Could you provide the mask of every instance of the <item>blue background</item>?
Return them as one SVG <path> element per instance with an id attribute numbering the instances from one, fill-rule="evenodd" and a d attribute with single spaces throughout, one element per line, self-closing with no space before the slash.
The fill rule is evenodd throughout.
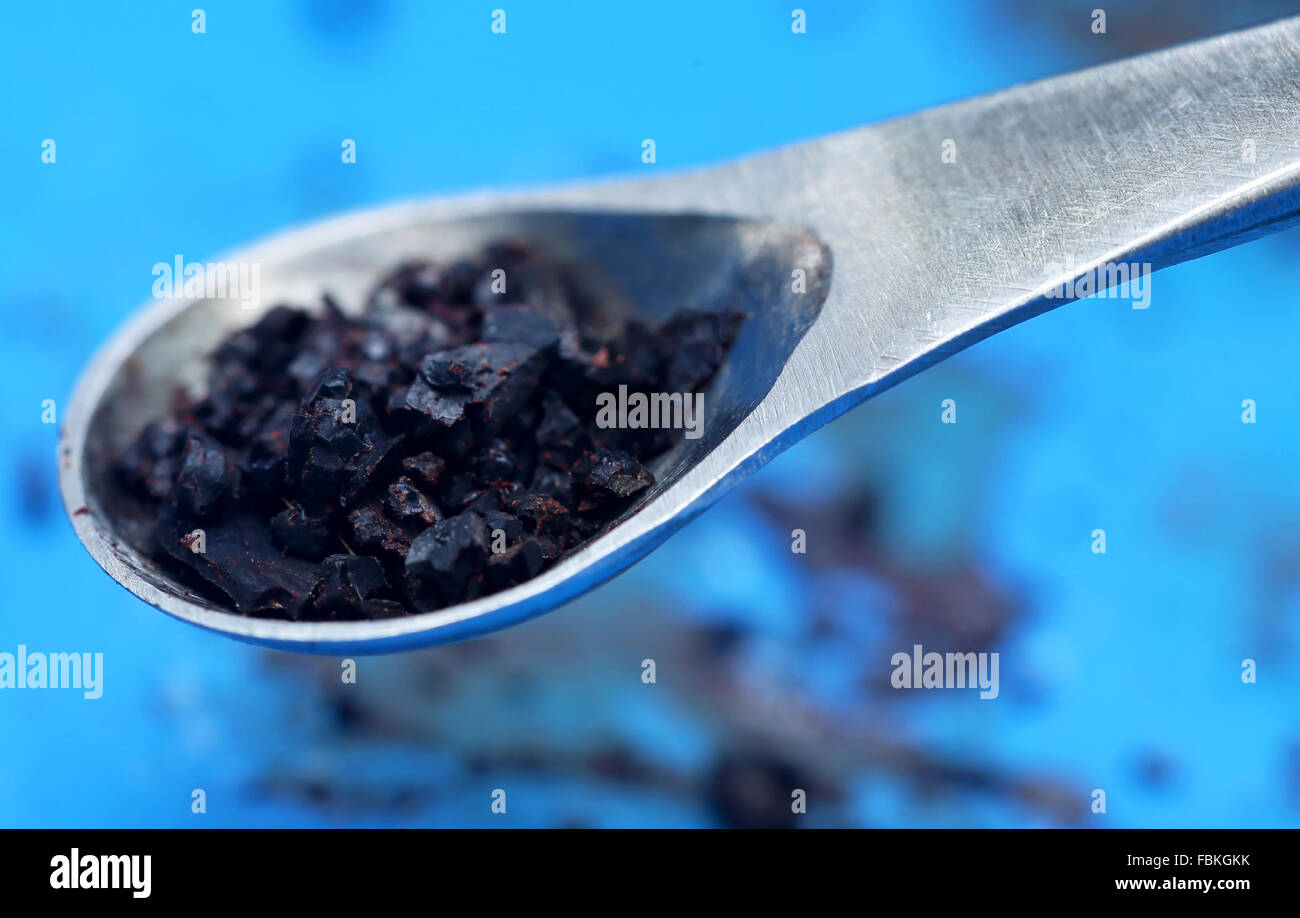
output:
<path id="1" fill-rule="evenodd" d="M 0 826 L 718 825 L 723 762 L 791 772 L 810 795 L 802 826 L 1292 826 L 1300 824 L 1300 486 L 1296 479 L 1296 236 L 1286 233 L 1156 275 L 1148 311 L 1119 300 L 1082 300 L 1004 333 L 880 396 L 799 444 L 620 579 L 543 619 L 469 644 L 359 662 L 359 684 L 341 686 L 338 661 L 267 653 L 171 621 L 114 585 L 79 546 L 57 503 L 54 427 L 39 423 L 43 398 L 65 404 L 81 366 L 149 293 L 154 262 L 204 258 L 286 226 L 345 209 L 440 192 L 703 164 L 1283 14 L 1284 4 L 1108 3 L 1108 34 L 1091 34 L 1088 2 L 831 3 L 806 0 L 808 34 L 790 33 L 791 2 L 206 2 L 207 34 L 191 34 L 190 1 L 5 5 L 0 12 L 0 213 L 4 463 L 0 486 L 0 648 L 105 653 L 105 696 L 89 702 L 73 691 L 0 691 Z M 891 691 L 889 656 L 914 644 L 1001 652 L 1002 697 Z M 790 554 L 789 530 L 808 530 L 808 555 Z M 958 401 L 959 424 L 939 424 L 941 399 Z M 489 813 L 491 789 L 508 790 L 508 814 Z M 1108 813 L 1088 813 L 1091 789 L 1107 790 Z M 658 684 L 640 683 L 640 660 L 657 659 Z M 507 9 L 507 34 L 489 32 L 492 7 Z M 357 139 L 358 163 L 340 164 L 342 138 Z M 639 162 L 644 137 L 657 140 L 658 165 Z M 1241 424 L 1241 399 L 1257 400 L 1258 424 Z M 1244 657 L 1258 661 L 1259 684 L 1240 682 Z M 1089 551 L 1095 527 L 1107 529 L 1108 554 Z M 57 140 L 57 164 L 41 164 L 42 139 Z M 207 814 L 191 814 L 192 789 L 207 791 Z"/>

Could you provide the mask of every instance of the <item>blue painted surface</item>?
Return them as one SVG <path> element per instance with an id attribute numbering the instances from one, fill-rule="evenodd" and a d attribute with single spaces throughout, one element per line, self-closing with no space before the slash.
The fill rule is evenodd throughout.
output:
<path id="1" fill-rule="evenodd" d="M 96 702 L 69 692 L 0 690 L 0 826 L 717 825 L 708 778 L 724 754 L 744 749 L 793 760 L 812 788 L 806 825 L 1296 826 L 1300 821 L 1300 485 L 1296 485 L 1295 232 L 1157 274 L 1148 311 L 1119 300 L 1080 301 L 993 338 L 852 412 L 789 451 L 623 577 L 549 617 L 468 645 L 361 662 L 358 686 L 341 689 L 337 663 L 265 653 L 173 622 L 111 584 L 79 546 L 58 507 L 53 478 L 54 428 L 38 422 L 42 398 L 65 402 L 80 366 L 149 292 L 152 265 L 180 253 L 199 260 L 251 238 L 346 208 L 481 185 L 524 184 L 640 169 L 640 140 L 655 137 L 660 169 L 715 161 L 1269 16 L 1267 4 L 1231 11 L 1191 3 L 1111 9 L 1109 36 L 1091 35 L 1085 5 L 807 3 L 809 34 L 791 35 L 788 3 L 626 4 L 509 2 L 507 35 L 490 34 L 490 4 L 209 2 L 205 36 L 190 33 L 190 4 L 5 6 L 0 24 L 10 37 L 0 90 L 0 301 L 8 327 L 0 346 L 6 376 L 0 511 L 0 649 L 103 652 L 106 691 Z M 891 693 L 888 658 L 919 639 L 938 650 L 980 645 L 1002 653 L 1002 696 L 983 702 L 964 692 Z M 808 556 L 788 552 L 791 525 L 808 530 Z M 1087 814 L 1090 789 L 1108 790 L 1106 816 Z M 958 401 L 959 424 L 938 424 L 941 399 Z M 358 164 L 339 163 L 341 138 L 358 140 Z M 1258 660 L 1259 684 L 1240 683 L 1242 658 Z M 489 792 L 508 790 L 508 814 L 489 813 Z M 1240 423 L 1242 398 L 1258 401 L 1259 423 Z M 1088 550 L 1093 528 L 1107 529 L 1107 555 Z M 640 683 L 642 659 L 658 661 L 657 685 Z M 192 789 L 207 791 L 208 814 L 190 813 Z M 40 163 L 42 139 L 57 140 L 57 164 Z"/>

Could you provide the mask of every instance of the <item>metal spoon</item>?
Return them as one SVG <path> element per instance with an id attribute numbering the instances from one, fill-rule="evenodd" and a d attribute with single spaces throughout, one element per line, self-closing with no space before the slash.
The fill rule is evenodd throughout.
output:
<path id="1" fill-rule="evenodd" d="M 111 576 L 138 596 L 175 617 L 237 638 L 282 649 L 322 653 L 386 652 L 480 635 L 547 612 L 622 571 L 787 446 L 855 405 L 972 343 L 1071 299 L 1070 284 L 1108 264 L 1172 265 L 1300 222 L 1300 17 L 939 108 L 699 172 L 530 193 L 479 195 L 401 205 L 342 217 L 286 233 L 220 259 L 261 264 L 262 302 L 314 302 L 324 288 L 355 302 L 382 269 L 403 256 L 452 257 L 499 236 L 523 236 L 584 268 L 584 279 L 610 303 L 655 316 L 687 303 L 700 307 L 745 304 L 754 313 L 708 395 L 704 437 L 684 442 L 653 469 L 659 481 L 617 526 L 532 580 L 502 593 L 430 613 L 373 622 L 294 623 L 233 615 L 176 583 L 133 547 L 150 514 L 124 497 L 106 473 L 104 457 L 163 409 L 175 386 L 201 381 L 206 355 L 221 336 L 257 316 L 229 300 L 152 302 L 98 354 L 78 385 L 59 449 L 60 480 L 65 506 L 81 541 Z M 1102 288 L 1116 279 L 1102 270 Z"/>

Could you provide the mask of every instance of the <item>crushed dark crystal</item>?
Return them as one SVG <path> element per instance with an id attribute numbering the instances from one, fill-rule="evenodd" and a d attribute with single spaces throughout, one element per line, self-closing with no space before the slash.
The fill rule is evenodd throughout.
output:
<path id="1" fill-rule="evenodd" d="M 621 386 L 644 392 L 700 392 L 719 369 L 738 331 L 741 314 L 679 311 L 654 328 L 637 320 L 611 328 L 562 267 L 520 242 L 489 245 L 476 257 L 441 266 L 413 260 L 386 274 L 357 315 L 348 315 L 328 295 L 314 312 L 281 304 L 222 342 L 212 355 L 208 394 L 196 402 L 178 392 L 170 415 L 152 420 L 113 461 L 121 485 L 158 508 L 150 553 L 177 579 L 246 615 L 311 621 L 380 619 L 440 608 L 520 584 L 607 528 L 655 481 L 647 465 L 676 442 L 664 429 L 598 428 L 596 396 Z"/>

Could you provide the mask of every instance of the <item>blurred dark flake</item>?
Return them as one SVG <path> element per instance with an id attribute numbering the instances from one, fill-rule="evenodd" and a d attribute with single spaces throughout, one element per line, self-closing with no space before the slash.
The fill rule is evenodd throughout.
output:
<path id="1" fill-rule="evenodd" d="M 297 15 L 306 27 L 306 32 L 329 44 L 332 51 L 342 47 L 360 47 L 372 41 L 386 29 L 392 16 L 393 6 L 391 0 L 300 0 L 297 4 Z"/>
<path id="2" fill-rule="evenodd" d="M 53 496 L 53 478 L 49 460 L 26 451 L 17 464 L 15 476 L 15 484 L 18 495 L 18 506 L 23 518 L 30 523 L 43 523 L 49 520 L 54 503 Z"/>

